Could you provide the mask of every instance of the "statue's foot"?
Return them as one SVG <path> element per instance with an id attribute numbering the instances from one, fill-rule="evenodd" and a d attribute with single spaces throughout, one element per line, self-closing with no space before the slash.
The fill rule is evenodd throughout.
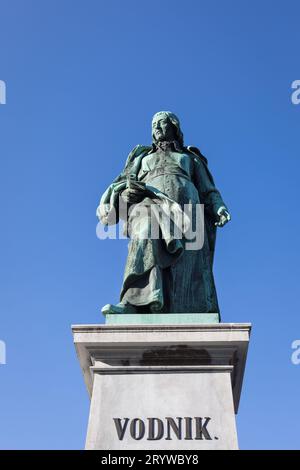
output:
<path id="1" fill-rule="evenodd" d="M 103 315 L 110 314 L 116 314 L 133 313 L 137 313 L 137 312 L 136 308 L 132 305 L 128 304 L 119 303 L 115 305 L 111 304 L 106 304 L 101 310 L 103 314 Z"/>

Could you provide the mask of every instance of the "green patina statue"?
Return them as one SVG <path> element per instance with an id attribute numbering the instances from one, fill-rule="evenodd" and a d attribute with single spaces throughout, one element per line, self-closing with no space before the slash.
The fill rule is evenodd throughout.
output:
<path id="1" fill-rule="evenodd" d="M 230 214 L 209 172 L 206 159 L 196 147 L 184 147 L 183 136 L 178 118 L 172 112 L 159 112 L 154 115 L 152 122 L 152 146 L 137 145 L 129 155 L 124 169 L 103 194 L 97 212 L 98 217 L 104 225 L 117 224 L 120 218 L 125 221 L 127 234 L 130 238 L 128 255 L 119 303 L 115 305 L 107 304 L 101 311 L 105 313 L 219 313 L 219 309 L 212 268 L 213 262 L 217 227 L 223 227 L 230 219 Z M 187 221 L 190 228 L 196 226 L 196 232 L 202 230 L 203 234 L 201 246 L 192 246 L 187 235 Z M 158 237 L 150 236 L 153 219 L 158 223 Z M 179 227 L 176 221 L 182 220 L 180 236 L 174 229 Z M 170 217 L 170 213 L 180 215 L 179 219 Z M 197 213 L 203 223 L 197 226 Z M 162 214 L 168 218 L 158 215 L 158 208 L 162 208 Z M 192 208 L 188 216 L 185 207 Z M 166 230 L 166 220 L 169 220 L 169 230 Z M 202 211 L 193 210 L 197 206 L 201 207 Z"/>

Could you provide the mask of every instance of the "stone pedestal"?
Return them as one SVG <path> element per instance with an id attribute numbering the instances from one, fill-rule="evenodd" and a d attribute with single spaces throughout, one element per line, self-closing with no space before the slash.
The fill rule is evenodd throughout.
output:
<path id="1" fill-rule="evenodd" d="M 76 325 L 72 327 L 75 345 L 87 388 L 91 398 L 91 403 L 86 444 L 86 449 L 144 449 L 202 450 L 207 449 L 237 449 L 238 445 L 235 418 L 238 408 L 249 340 L 250 324 L 226 324 L 218 323 L 204 324 L 191 322 L 184 324 L 130 324 Z"/>

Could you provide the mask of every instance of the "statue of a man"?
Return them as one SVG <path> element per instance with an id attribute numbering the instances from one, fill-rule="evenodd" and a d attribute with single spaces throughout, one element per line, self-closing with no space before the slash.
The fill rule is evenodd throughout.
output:
<path id="1" fill-rule="evenodd" d="M 217 226 L 222 227 L 230 220 L 230 214 L 218 190 L 208 169 L 206 159 L 196 147 L 184 147 L 183 136 L 177 116 L 170 112 L 159 112 L 154 115 L 152 122 L 152 147 L 137 145 L 129 155 L 124 170 L 107 189 L 102 197 L 96 214 L 103 224 L 117 223 L 119 218 L 124 218 L 131 230 L 128 254 L 119 304 L 108 304 L 102 309 L 102 313 L 159 313 L 219 313 L 219 308 L 212 270 Z M 159 204 L 166 208 L 185 213 L 184 209 L 186 205 L 204 207 L 203 238 L 202 246 L 196 249 L 188 249 L 188 241 L 182 229 L 182 237 L 174 237 L 174 232 L 167 232 L 158 216 L 159 236 L 155 238 L 149 236 L 153 219 L 140 209 L 147 207 L 158 208 Z M 135 224 L 137 212 L 145 215 Z M 126 204 L 132 209 L 122 216 Z M 191 216 L 192 225 L 195 220 L 195 213 Z"/>

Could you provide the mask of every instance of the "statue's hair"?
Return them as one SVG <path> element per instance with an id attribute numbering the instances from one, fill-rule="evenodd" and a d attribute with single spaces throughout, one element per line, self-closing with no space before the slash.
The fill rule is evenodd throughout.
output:
<path id="1" fill-rule="evenodd" d="M 184 137 L 180 127 L 180 122 L 178 117 L 173 113 L 169 111 L 160 111 L 155 114 L 152 119 L 152 123 L 159 116 L 163 116 L 168 118 L 173 125 L 176 130 L 176 135 L 178 143 L 182 146 L 184 145 Z M 155 143 L 155 138 L 153 132 L 152 134 L 152 138 Z"/>

